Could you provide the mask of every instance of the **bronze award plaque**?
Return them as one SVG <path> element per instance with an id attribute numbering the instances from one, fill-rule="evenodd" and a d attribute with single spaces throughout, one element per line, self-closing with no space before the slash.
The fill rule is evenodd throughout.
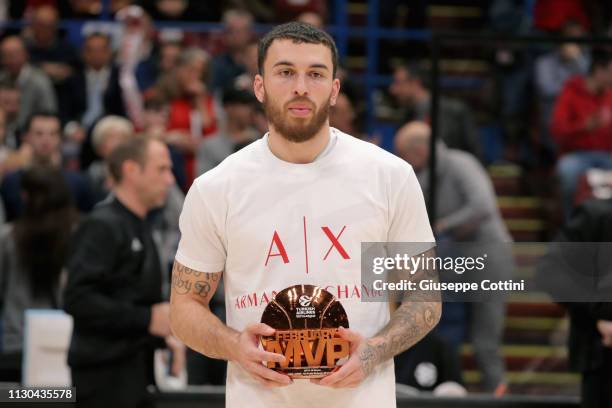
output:
<path id="1" fill-rule="evenodd" d="M 294 285 L 279 292 L 266 307 L 262 315 L 261 322 L 267 324 L 276 330 L 273 336 L 262 336 L 261 340 L 263 347 L 266 351 L 282 354 L 286 357 L 284 363 L 267 362 L 267 367 L 286 374 L 293 378 L 321 378 L 338 368 L 337 361 L 349 356 L 349 343 L 340 337 L 337 331 L 340 326 L 349 328 L 347 314 L 339 301 L 329 292 L 319 287 L 311 285 Z"/>

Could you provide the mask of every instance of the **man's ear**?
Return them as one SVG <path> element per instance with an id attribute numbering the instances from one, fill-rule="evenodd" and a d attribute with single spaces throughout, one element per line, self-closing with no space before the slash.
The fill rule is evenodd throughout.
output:
<path id="1" fill-rule="evenodd" d="M 332 85 L 332 90 L 330 98 L 330 106 L 334 106 L 336 103 L 338 95 L 340 91 L 340 82 L 338 78 L 334 78 Z"/>
<path id="2" fill-rule="evenodd" d="M 136 161 L 132 160 L 125 160 L 122 164 L 122 170 L 121 168 L 122 174 L 121 172 L 123 180 L 130 179 L 137 173 L 139 169 L 139 165 Z"/>
<path id="3" fill-rule="evenodd" d="M 254 93 L 256 97 L 260 103 L 264 103 L 265 95 L 265 91 L 264 87 L 263 78 L 260 74 L 257 74 L 254 79 L 253 87 Z"/>

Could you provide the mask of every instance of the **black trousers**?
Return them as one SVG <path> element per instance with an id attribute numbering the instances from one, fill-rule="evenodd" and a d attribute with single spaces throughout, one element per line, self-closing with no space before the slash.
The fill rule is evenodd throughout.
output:
<path id="1" fill-rule="evenodd" d="M 153 368 L 153 356 L 151 352 L 140 351 L 133 356 L 120 361 L 107 365 L 83 368 L 72 368 L 72 378 L 73 384 L 76 388 L 77 407 L 82 408 L 149 408 L 153 406 L 148 397 L 147 386 L 154 383 Z"/>
<path id="2" fill-rule="evenodd" d="M 602 366 L 595 370 L 586 371 L 582 373 L 582 392 L 581 390 L 582 402 L 581 407 L 586 408 L 601 408 L 610 406 L 612 402 L 612 353 L 604 353 L 604 357 Z"/>

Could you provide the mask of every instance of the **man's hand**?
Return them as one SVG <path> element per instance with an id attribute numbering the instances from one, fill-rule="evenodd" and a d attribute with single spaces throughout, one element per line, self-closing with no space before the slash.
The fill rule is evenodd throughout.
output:
<path id="1" fill-rule="evenodd" d="M 171 375 L 176 377 L 180 376 L 181 373 L 185 366 L 186 362 L 186 348 L 184 344 L 173 336 L 168 336 L 164 339 L 168 348 L 172 353 L 172 358 Z"/>
<path id="2" fill-rule="evenodd" d="M 612 347 L 612 321 L 604 320 L 597 320 L 597 328 L 600 333 L 602 337 L 602 344 L 606 347 Z"/>
<path id="3" fill-rule="evenodd" d="M 340 327 L 338 331 L 339 336 L 348 341 L 350 346 L 350 358 L 336 371 L 321 379 L 311 379 L 312 383 L 335 388 L 348 388 L 357 387 L 370 373 L 373 367 L 362 363 L 361 355 L 365 348 L 366 344 L 365 338 L 358 333 L 352 330 Z"/>
<path id="4" fill-rule="evenodd" d="M 151 317 L 149 325 L 148 330 L 151 335 L 165 338 L 171 334 L 170 323 L 170 306 L 168 302 L 163 302 L 152 305 L 151 310 Z"/>
<path id="5" fill-rule="evenodd" d="M 274 334 L 274 329 L 267 325 L 262 323 L 256 323 L 248 326 L 245 330 L 238 334 L 237 346 L 231 359 L 241 365 L 255 380 L 263 385 L 270 387 L 277 387 L 289 385 L 293 382 L 288 376 L 277 372 L 262 365 L 262 361 L 284 362 L 285 358 L 283 355 L 262 350 L 258 347 L 260 342 L 259 337 L 263 335 L 268 336 Z"/>

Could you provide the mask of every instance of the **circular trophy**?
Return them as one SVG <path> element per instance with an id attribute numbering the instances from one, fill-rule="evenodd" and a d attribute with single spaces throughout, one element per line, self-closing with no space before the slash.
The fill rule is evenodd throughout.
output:
<path id="1" fill-rule="evenodd" d="M 329 292 L 319 287 L 311 285 L 295 285 L 284 289 L 277 294 L 266 307 L 262 315 L 261 322 L 266 324 L 277 330 L 272 336 L 261 336 L 262 347 L 267 351 L 281 354 L 286 357 L 283 363 L 267 362 L 267 367 L 286 374 L 293 378 L 322 378 L 339 367 L 338 362 L 349 355 L 349 343 L 340 337 L 337 332 L 339 327 L 349 327 L 347 314 L 339 301 Z"/>

